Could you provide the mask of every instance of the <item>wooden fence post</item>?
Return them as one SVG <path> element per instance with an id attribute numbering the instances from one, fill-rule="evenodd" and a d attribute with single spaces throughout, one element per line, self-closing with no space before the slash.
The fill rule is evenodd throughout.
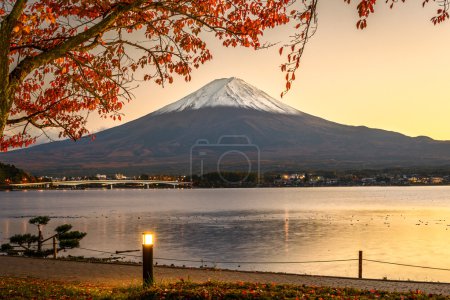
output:
<path id="1" fill-rule="evenodd" d="M 56 237 L 53 237 L 53 258 L 56 259 L 57 257 L 57 248 Z"/>
<path id="2" fill-rule="evenodd" d="M 360 250 L 359 253 L 359 259 L 358 274 L 358 278 L 361 279 L 362 279 L 362 269 L 363 255 L 363 251 Z"/>

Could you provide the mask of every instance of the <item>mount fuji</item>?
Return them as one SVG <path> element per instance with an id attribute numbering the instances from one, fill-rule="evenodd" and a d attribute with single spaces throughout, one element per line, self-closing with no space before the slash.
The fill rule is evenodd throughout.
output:
<path id="1" fill-rule="evenodd" d="M 301 112 L 273 98 L 262 91 L 250 85 L 244 81 L 238 78 L 232 77 L 233 78 L 218 79 L 213 81 L 197 91 L 185 97 L 178 101 L 168 105 L 155 112 L 154 115 L 175 112 L 180 112 L 190 110 L 196 110 L 204 108 L 223 107 L 229 107 L 247 109 L 251 109 L 263 112 L 298 115 L 302 114 Z"/>
<path id="2" fill-rule="evenodd" d="M 191 94 L 148 115 L 122 125 L 97 133 L 95 141 L 85 138 L 75 142 L 69 140 L 50 143 L 29 148 L 0 154 L 0 162 L 10 163 L 39 175 L 83 175 L 120 172 L 126 174 L 155 173 L 188 174 L 190 170 L 193 146 L 195 148 L 199 140 L 210 148 L 224 142 L 221 137 L 245 137 L 244 141 L 228 143 L 233 147 L 244 147 L 248 144 L 259 151 L 261 171 L 279 170 L 326 169 L 330 170 L 371 168 L 437 166 L 450 165 L 450 142 L 433 140 L 427 137 L 409 137 L 398 133 L 361 126 L 348 126 L 328 121 L 299 111 L 271 97 L 265 93 L 240 79 L 233 78 L 215 80 Z M 231 166 L 234 161 L 228 161 Z"/>

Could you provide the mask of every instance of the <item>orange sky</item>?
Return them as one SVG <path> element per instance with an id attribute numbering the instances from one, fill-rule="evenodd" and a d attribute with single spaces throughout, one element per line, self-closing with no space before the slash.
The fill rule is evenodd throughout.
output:
<path id="1" fill-rule="evenodd" d="M 382 1 L 378 4 L 376 14 L 370 18 L 368 28 L 362 32 L 356 29 L 357 14 L 355 9 L 339 0 L 321 0 L 319 4 L 319 29 L 308 45 L 294 86 L 282 101 L 300 110 L 335 122 L 352 125 L 362 125 L 400 132 L 410 136 L 426 135 L 436 139 L 450 140 L 450 95 L 448 90 L 450 71 L 450 22 L 434 27 L 429 21 L 436 7 L 432 2 L 428 9 L 421 6 L 422 1 L 409 1 L 405 4 L 400 3 L 391 11 Z M 284 85 L 283 75 L 279 70 L 281 59 L 278 53 L 278 46 L 257 52 L 244 48 L 232 49 L 224 48 L 213 38 L 207 44 L 213 52 L 214 59 L 193 73 L 193 80 L 186 84 L 182 78 L 176 78 L 175 82 L 164 89 L 150 83 L 144 83 L 134 92 L 136 99 L 124 108 L 125 122 L 138 118 L 179 99 L 215 79 L 235 76 L 243 79 L 278 99 Z M 269 32 L 266 37 L 270 42 L 284 41 L 292 30 L 290 26 Z M 121 124 L 92 118 L 89 128 L 96 130 Z"/>

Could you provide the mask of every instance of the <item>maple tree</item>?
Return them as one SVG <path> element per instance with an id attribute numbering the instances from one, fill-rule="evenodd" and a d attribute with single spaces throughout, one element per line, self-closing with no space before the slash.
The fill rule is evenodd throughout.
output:
<path id="1" fill-rule="evenodd" d="M 293 22 L 295 30 L 290 43 L 280 48 L 280 55 L 286 55 L 286 62 L 280 68 L 286 75 L 286 93 L 290 88 L 307 42 L 314 33 L 317 25 L 317 0 L 128 0 L 0 0 L 0 114 L 0 150 L 5 151 L 12 148 L 28 146 L 37 140 L 33 128 L 43 130 L 53 127 L 59 129 L 61 137 L 68 137 L 75 140 L 88 133 L 86 125 L 88 113 L 97 112 L 103 118 L 121 119 L 120 111 L 123 105 L 132 99 L 131 91 L 136 72 L 141 69 L 143 80 L 152 80 L 157 84 L 172 83 L 175 75 L 180 75 L 188 82 L 191 78 L 191 71 L 213 58 L 204 40 L 205 34 L 213 34 L 227 47 L 245 46 L 256 49 L 268 46 L 260 40 L 266 29 Z M 377 0 L 358 0 L 358 29 L 367 27 L 367 18 L 373 12 Z M 437 14 L 432 20 L 435 24 L 448 19 L 449 0 L 431 0 L 440 4 Z M 385 0 L 392 6 L 398 0 Z M 430 0 L 424 0 L 424 6 Z"/>

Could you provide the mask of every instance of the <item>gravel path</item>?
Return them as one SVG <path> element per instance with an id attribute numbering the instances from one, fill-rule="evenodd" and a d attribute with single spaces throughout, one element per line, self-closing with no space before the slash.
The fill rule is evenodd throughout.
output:
<path id="1" fill-rule="evenodd" d="M 449 295 L 450 300 L 450 283 L 434 283 L 403 281 L 371 280 L 367 279 L 355 279 L 335 277 L 299 275 L 288 274 L 218 270 L 193 269 L 189 268 L 155 267 L 154 273 L 156 282 L 176 281 L 182 279 L 197 282 L 203 282 L 208 280 L 234 282 L 284 283 L 314 286 L 349 287 L 368 290 L 373 289 L 389 291 L 401 291 L 420 290 L 427 293 Z M 138 285 L 142 283 L 142 267 L 133 265 L 92 263 L 56 260 L 0 256 L 0 276 L 27 277 L 54 280 L 81 282 L 87 282 L 107 286 L 121 286 Z"/>

